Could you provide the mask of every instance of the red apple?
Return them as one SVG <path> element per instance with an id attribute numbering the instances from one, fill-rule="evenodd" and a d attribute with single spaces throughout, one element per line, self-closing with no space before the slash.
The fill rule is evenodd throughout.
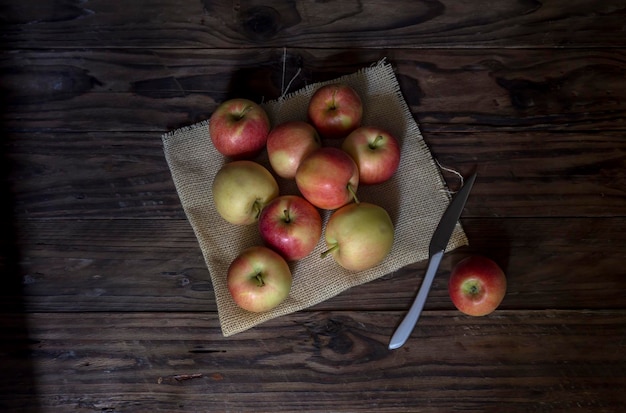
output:
<path id="1" fill-rule="evenodd" d="M 320 239 L 322 232 L 322 220 L 319 212 L 312 204 L 302 197 L 294 195 L 286 195 L 273 199 L 263 210 L 259 218 L 259 230 L 261 237 L 266 245 L 279 253 L 288 261 L 294 261 L 308 256 L 316 246 Z"/>
<path id="2" fill-rule="evenodd" d="M 332 147 L 323 147 L 316 150 L 304 158 L 297 170 L 295 178 L 298 189 L 303 196 L 316 207 L 329 210 L 336 209 L 355 199 L 359 181 L 358 169 L 354 161 L 347 153 L 340 149 Z"/>
<path id="3" fill-rule="evenodd" d="M 360 126 L 362 120 L 363 110 L 363 103 L 358 93 L 351 87 L 345 84 L 335 83 L 323 86 L 316 90 L 310 99 L 308 107 L 308 117 L 310 121 L 323 138 L 343 138 L 355 129 Z"/>
<path id="4" fill-rule="evenodd" d="M 273 309 L 286 299 L 290 291 L 292 283 L 292 274 L 286 261 L 276 252 L 264 246 L 255 246 L 246 249 L 230 263 L 227 273 L 227 287 L 234 301 L 239 307 L 252 312 L 264 312 Z"/>
<path id="5" fill-rule="evenodd" d="M 448 289 L 452 301 L 458 310 L 468 315 L 475 316 L 483 316 L 491 313 L 500 305 L 506 293 L 507 283 L 505 275 L 501 268 L 491 259 L 480 256 L 470 256 L 459 262 L 454 268 L 449 278 Z"/>
<path id="6" fill-rule="evenodd" d="M 302 159 L 313 151 L 321 147 L 321 143 L 319 135 L 312 125 L 303 121 L 290 121 L 281 124 L 272 129 L 269 133 L 266 146 L 270 164 L 278 176 L 289 179 L 293 179 L 297 169 Z"/>
<path id="7" fill-rule="evenodd" d="M 376 184 L 381 183 L 389 179 L 397 171 L 400 161 L 400 146 L 398 140 L 387 131 L 377 127 L 371 126 L 361 126 L 349 134 L 344 140 L 342 144 L 342 149 L 348 153 L 355 161 L 359 170 L 359 182 L 363 184 Z"/>
<path id="8" fill-rule="evenodd" d="M 394 240 L 394 227 L 390 217 L 384 208 L 370 203 L 361 202 L 346 205 L 336 211 L 330 216 L 325 229 L 325 238 L 328 249 L 322 254 L 322 258 L 331 254 L 337 263 L 344 268 L 353 271 L 362 271 L 374 267 L 383 261 L 391 251 Z"/>
<path id="9" fill-rule="evenodd" d="M 270 128 L 270 122 L 266 112 L 261 106 L 247 99 L 231 99 L 221 103 L 209 119 L 209 132 L 214 146 L 223 155 L 236 159 L 249 159 L 257 155 L 265 146 Z"/>

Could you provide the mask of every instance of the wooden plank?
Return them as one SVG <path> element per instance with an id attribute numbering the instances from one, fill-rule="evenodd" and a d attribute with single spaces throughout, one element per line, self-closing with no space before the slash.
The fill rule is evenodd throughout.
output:
<path id="1" fill-rule="evenodd" d="M 479 177 L 465 211 L 465 217 L 496 216 L 518 217 L 523 216 L 593 216 L 626 216 L 625 182 L 626 142 L 620 133 L 606 132 L 600 133 L 450 133 L 428 132 L 423 135 L 434 156 L 444 166 L 457 170 L 466 175 L 477 169 Z M 85 218 L 108 219 L 114 218 L 185 219 L 163 152 L 160 133 L 93 132 L 89 133 L 14 133 L 5 142 L 10 171 L 11 190 L 16 216 L 20 218 Z M 450 172 L 443 171 L 451 190 L 458 188 L 459 178 Z"/>
<path id="2" fill-rule="evenodd" d="M 13 48 L 98 48 L 104 45 L 120 47 L 181 48 L 236 48 L 265 46 L 378 48 L 409 47 L 421 48 L 428 47 L 464 48 L 480 46 L 497 47 L 618 47 L 626 44 L 623 26 L 625 11 L 621 0 L 607 0 L 600 2 L 556 0 L 549 2 L 503 0 L 495 4 L 486 0 L 461 3 L 448 0 L 415 2 L 410 0 L 395 1 L 391 8 L 388 3 L 376 1 L 341 1 L 330 7 L 327 3 L 311 0 L 292 2 L 246 0 L 237 2 L 208 0 L 182 3 L 174 0 L 136 1 L 125 4 L 123 14 L 117 6 L 105 0 L 92 0 L 88 2 L 48 2 L 44 0 L 32 0 L 27 3 L 9 2 L 2 9 L 3 33 L 3 46 Z"/>
<path id="3" fill-rule="evenodd" d="M 13 134 L 10 145 L 5 148 L 10 167 L 11 192 L 16 214 L 22 218 L 61 218 L 65 217 L 86 218 L 185 218 L 164 154 L 160 133 L 112 133 L 25 133 Z"/>
<path id="4" fill-rule="evenodd" d="M 0 57 L 0 67 L 6 99 L 4 122 L 8 130 L 31 132 L 61 131 L 65 132 L 124 131 L 160 133 L 209 118 L 218 103 L 229 97 L 245 97 L 261 102 L 280 97 L 283 88 L 294 77 L 290 92 L 309 84 L 352 73 L 385 57 L 395 67 L 404 96 L 424 132 L 443 131 L 586 131 L 598 129 L 623 131 L 626 112 L 625 58 L 623 50 L 575 49 L 571 50 L 485 49 L 460 50 L 362 49 L 288 49 L 283 72 L 283 49 L 241 50 L 179 50 L 135 49 L 20 51 Z"/>
<path id="5" fill-rule="evenodd" d="M 5 391 L 0 399 L 4 412 L 111 411 L 244 411 L 255 405 L 255 411 L 383 411 L 424 411 L 513 412 L 543 411 L 616 412 L 626 409 L 626 361 L 624 349 L 625 310 L 605 311 L 502 311 L 484 318 L 462 317 L 453 312 L 425 312 L 411 338 L 401 350 L 387 351 L 387 343 L 400 312 L 308 312 L 282 317 L 225 340 L 221 335 L 215 313 L 144 313 L 28 314 L 28 332 L 8 314 L 1 315 L 8 328 L 0 329 L 0 342 L 12 357 L 4 365 L 0 384 Z M 29 374 L 35 374 L 34 383 L 29 382 Z"/>
<path id="6" fill-rule="evenodd" d="M 2 291 L 4 309 L 21 299 L 27 311 L 195 311 L 199 312 L 216 311 L 211 281 L 194 234 L 185 220 L 147 220 L 65 220 L 20 222 L 16 230 L 20 237 L 17 247 L 19 255 L 14 277 L 22 277 L 22 291 L 14 292 Z M 624 308 L 624 273 L 622 264 L 626 258 L 626 218 L 599 219 L 577 218 L 548 219 L 536 218 L 464 218 L 462 221 L 471 245 L 446 254 L 426 304 L 426 309 L 454 309 L 448 295 L 447 280 L 452 266 L 468 254 L 481 254 L 492 258 L 500 264 L 508 276 L 508 293 L 502 305 L 504 309 Z M 345 310 L 349 309 L 400 310 L 408 308 L 424 275 L 425 263 L 420 262 L 375 281 L 349 290 L 317 306 L 315 310 Z"/>

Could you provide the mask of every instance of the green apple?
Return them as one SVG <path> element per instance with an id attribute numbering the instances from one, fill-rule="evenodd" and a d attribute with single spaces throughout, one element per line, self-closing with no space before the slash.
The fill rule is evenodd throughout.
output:
<path id="1" fill-rule="evenodd" d="M 356 202 L 345 205 L 334 212 L 329 218 L 325 231 L 325 239 L 328 249 L 322 254 L 322 258 L 330 254 L 339 265 L 346 269 L 353 271 L 362 271 L 373 267 L 381 263 L 391 251 L 394 240 L 394 228 L 391 218 L 385 209 L 377 205 L 365 202 Z"/>
<path id="2" fill-rule="evenodd" d="M 258 163 L 247 160 L 240 160 L 225 164 L 217 173 L 212 184 L 212 190 L 215 207 L 219 214 L 228 222 L 238 225 L 249 225 L 257 222 L 263 207 L 279 195 L 279 189 L 276 179 L 265 167 Z"/>

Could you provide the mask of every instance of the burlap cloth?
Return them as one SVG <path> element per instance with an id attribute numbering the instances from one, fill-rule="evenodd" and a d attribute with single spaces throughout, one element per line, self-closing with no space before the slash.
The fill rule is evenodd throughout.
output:
<path id="1" fill-rule="evenodd" d="M 293 283 L 290 295 L 280 306 L 266 313 L 257 314 L 240 309 L 231 298 L 226 285 L 226 275 L 229 264 L 246 247 L 262 244 L 256 225 L 244 227 L 229 224 L 220 217 L 213 206 L 211 187 L 214 175 L 226 161 L 212 146 L 207 120 L 163 135 L 164 152 L 183 208 L 199 242 L 213 284 L 223 336 L 228 336 L 244 331 L 267 320 L 301 310 L 331 298 L 350 288 L 373 280 L 413 263 L 427 259 L 430 238 L 449 201 L 449 195 L 439 170 L 401 93 L 392 66 L 383 60 L 358 72 L 333 80 L 346 83 L 358 91 L 364 102 L 363 124 L 382 127 L 394 134 L 401 142 L 401 163 L 395 176 L 388 182 L 372 186 L 359 186 L 357 194 L 360 200 L 375 203 L 384 207 L 389 213 L 395 225 L 395 242 L 390 254 L 379 266 L 359 273 L 346 271 L 336 264 L 331 256 L 321 259 L 320 254 L 325 248 L 323 236 L 313 253 L 308 257 L 292 264 Z M 316 89 L 329 81 L 310 85 L 283 98 L 263 104 L 273 125 L 292 120 L 306 120 L 307 101 Z M 458 223 L 448 246 L 448 251 L 468 243 L 462 227 Z M 278 179 L 282 194 L 297 194 L 295 182 Z M 264 153 L 255 159 L 269 168 L 268 156 Z M 330 211 L 321 211 L 324 224 L 330 215 Z M 339 142 L 324 142 L 336 146 Z"/>

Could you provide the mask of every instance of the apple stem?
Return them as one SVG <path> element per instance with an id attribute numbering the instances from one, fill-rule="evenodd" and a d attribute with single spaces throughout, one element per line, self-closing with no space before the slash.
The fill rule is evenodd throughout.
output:
<path id="1" fill-rule="evenodd" d="M 259 287 L 263 287 L 265 284 L 262 276 L 261 273 L 257 273 L 255 276 L 255 278 L 257 281 L 257 286 Z"/>
<path id="2" fill-rule="evenodd" d="M 356 204 L 359 204 L 360 202 L 356 194 L 356 192 L 350 183 L 348 183 L 347 188 L 348 190 L 351 194 Z"/>
<path id="3" fill-rule="evenodd" d="M 377 148 L 380 141 L 384 139 L 385 138 L 381 135 L 377 135 L 375 139 L 369 145 L 370 149 L 375 149 Z"/>
<path id="4" fill-rule="evenodd" d="M 286 223 L 290 223 L 290 217 L 289 213 L 287 209 L 285 209 L 284 212 L 285 221 Z"/>
<path id="5" fill-rule="evenodd" d="M 238 114 L 238 120 L 239 120 L 243 119 L 248 112 L 254 107 L 251 106 L 247 106 L 239 113 Z"/>
<path id="6" fill-rule="evenodd" d="M 253 210 L 255 213 L 255 218 L 258 219 L 261 213 L 262 208 L 258 200 L 254 202 L 253 206 Z"/>
<path id="7" fill-rule="evenodd" d="M 332 100 L 332 104 L 330 108 L 332 110 L 333 110 L 337 109 L 336 100 L 337 89 L 333 91 Z"/>
<path id="8" fill-rule="evenodd" d="M 334 245 L 320 254 L 321 258 L 325 258 L 328 255 L 333 251 L 338 248 L 338 244 L 336 244 Z"/>

